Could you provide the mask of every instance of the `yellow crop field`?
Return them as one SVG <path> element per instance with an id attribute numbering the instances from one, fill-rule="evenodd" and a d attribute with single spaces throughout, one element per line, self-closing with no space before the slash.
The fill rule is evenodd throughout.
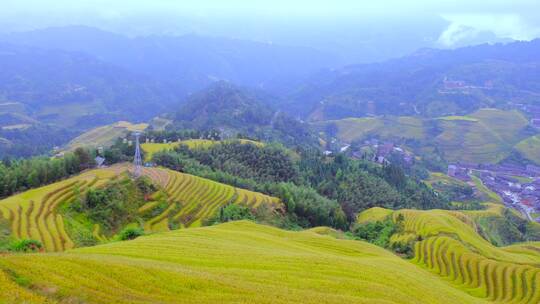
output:
<path id="1" fill-rule="evenodd" d="M 0 212 L 4 218 L 8 219 L 11 223 L 12 234 L 17 238 L 34 239 L 42 242 L 46 251 L 61 251 L 67 249 L 73 248 L 74 245 L 65 231 L 62 216 L 56 213 L 56 208 L 61 204 L 73 198 L 76 191 L 82 192 L 91 187 L 97 187 L 116 175 L 115 171 L 110 169 L 99 169 L 87 172 L 66 180 L 42 187 L 34 189 L 0 200 Z"/>
<path id="2" fill-rule="evenodd" d="M 10 304 L 27 303 L 55 303 L 55 301 L 51 301 L 42 295 L 36 294 L 22 287 L 11 279 L 4 271 L 0 271 L 0 303 Z"/>
<path id="3" fill-rule="evenodd" d="M 359 214 L 357 218 L 357 222 L 361 224 L 363 224 L 372 221 L 379 221 L 383 220 L 387 217 L 393 213 L 393 211 L 391 210 L 379 207 L 373 207 Z"/>
<path id="4" fill-rule="evenodd" d="M 347 118 L 339 120 L 333 120 L 315 123 L 318 127 L 323 127 L 330 124 L 335 124 L 338 130 L 338 135 L 339 139 L 349 142 L 363 139 L 370 136 L 376 136 L 384 138 L 402 138 L 422 140 L 426 137 L 426 134 L 423 121 L 419 118 L 407 116 L 384 116 L 379 117 Z"/>
<path id="5" fill-rule="evenodd" d="M 162 168 L 146 168 L 142 173 L 152 177 L 168 175 L 167 182 L 164 189 L 168 196 L 169 207 L 160 214 L 146 223 L 145 228 L 150 231 L 161 231 L 165 230 L 169 223 L 177 222 L 182 227 L 200 227 L 204 220 L 209 218 L 216 214 L 221 207 L 231 203 L 244 205 L 254 209 L 258 207 L 263 203 L 274 209 L 281 209 L 283 204 L 276 198 L 262 194 L 234 187 L 207 179 Z M 156 206 L 145 206 L 142 212 L 146 212 Z"/>
<path id="6" fill-rule="evenodd" d="M 145 158 L 148 162 L 155 153 L 163 151 L 172 150 L 180 145 L 180 144 L 185 145 L 190 149 L 204 149 L 212 146 L 219 143 L 223 143 L 238 142 L 244 144 L 252 144 L 260 147 L 264 145 L 262 142 L 252 140 L 244 139 L 236 139 L 219 141 L 215 140 L 201 139 L 189 139 L 175 142 L 163 143 L 145 143 L 141 144 L 141 147 L 145 153 Z"/>
<path id="7" fill-rule="evenodd" d="M 400 214 L 404 217 L 403 231 L 392 236 L 391 242 L 414 243 L 414 256 L 412 262 L 423 267 L 453 283 L 459 289 L 463 290 L 476 297 L 499 303 L 540 303 L 540 243 L 526 243 L 514 245 L 507 247 L 496 247 L 478 235 L 475 218 L 492 215 L 500 212 L 501 205 L 491 203 L 486 210 L 476 211 L 459 211 L 431 210 L 427 211 L 409 210 L 390 211 L 390 216 L 395 222 Z M 365 222 L 370 214 L 381 215 L 381 210 L 372 211 L 368 210 L 358 216 Z M 375 216 L 373 220 L 381 220 Z"/>
<path id="8" fill-rule="evenodd" d="M 148 124 L 143 123 L 139 124 L 134 124 L 124 121 L 120 121 L 113 124 L 97 127 L 82 134 L 75 138 L 67 144 L 66 150 L 74 150 L 79 147 L 91 147 L 95 148 L 101 146 L 106 147 L 112 145 L 117 139 L 127 135 L 129 132 L 138 131 L 142 131 L 148 127 Z"/>
<path id="9" fill-rule="evenodd" d="M 190 149 L 194 149 L 207 148 L 217 143 L 219 143 L 219 141 L 204 139 L 188 139 L 190 140 L 185 140 L 181 141 L 182 144 L 188 146 Z"/>
<path id="10" fill-rule="evenodd" d="M 169 143 L 142 143 L 140 148 L 144 151 L 145 155 L 145 159 L 146 161 L 150 161 L 155 153 L 159 152 L 164 151 L 172 150 L 179 145 L 179 142 L 173 142 Z"/>
<path id="11" fill-rule="evenodd" d="M 488 303 L 453 286 L 436 275 L 379 247 L 360 241 L 342 240 L 308 231 L 298 232 L 287 231 L 246 221 L 238 221 L 215 226 L 171 231 L 138 238 L 132 241 L 111 243 L 98 246 L 75 249 L 63 253 L 45 254 L 9 255 L 0 259 L 0 271 L 16 273 L 19 278 L 24 278 L 30 283 L 27 292 L 65 303 L 306 303 L 387 303 L 445 303 Z M 10 282 L 0 280 L 0 302 L 10 301 Z M 38 298 L 27 303 L 41 303 L 43 299 Z"/>
<path id="12" fill-rule="evenodd" d="M 264 145 L 264 143 L 258 141 L 246 139 L 231 139 L 219 141 L 215 140 L 201 139 L 191 139 L 187 140 L 184 140 L 180 142 L 185 145 L 186 145 L 191 149 L 202 149 L 210 147 L 218 143 L 229 143 L 238 142 L 242 144 L 252 144 L 260 147 Z"/>

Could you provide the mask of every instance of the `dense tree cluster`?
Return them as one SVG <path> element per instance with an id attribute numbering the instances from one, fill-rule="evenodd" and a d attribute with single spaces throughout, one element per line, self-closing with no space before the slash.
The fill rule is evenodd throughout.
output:
<path id="1" fill-rule="evenodd" d="M 217 82 L 205 90 L 191 96 L 176 114 L 174 122 L 177 129 L 188 128 L 208 129 L 227 128 L 238 130 L 244 129 L 248 126 L 254 128 L 270 124 L 273 114 L 273 110 L 266 104 L 260 101 L 257 96 L 246 90 L 244 90 L 226 82 Z"/>
<path id="2" fill-rule="evenodd" d="M 99 223 L 106 233 L 112 233 L 129 223 L 136 222 L 139 215 L 138 210 L 146 201 L 146 197 L 157 190 L 150 180 L 146 177 L 142 177 L 134 180 L 125 177 L 110 181 L 103 187 L 94 189 L 90 189 L 83 195 L 76 198 L 74 202 L 68 205 L 65 214 L 69 217 L 81 219 L 81 216 L 77 217 L 73 215 L 84 215 L 93 223 Z"/>
<path id="3" fill-rule="evenodd" d="M 208 220 L 206 224 L 210 225 L 232 221 L 243 220 L 256 220 L 255 216 L 249 207 L 233 204 L 229 204 L 219 209 L 221 210 L 213 217 Z"/>
<path id="4" fill-rule="evenodd" d="M 316 151 L 305 153 L 300 163 L 300 171 L 306 183 L 328 198 L 336 199 L 342 206 L 351 221 L 355 214 L 363 210 L 376 206 L 395 209 L 404 208 L 426 209 L 439 208 L 448 208 L 448 201 L 439 197 L 420 180 L 416 180 L 405 175 L 401 167 L 394 165 L 381 166 L 365 161 L 354 160 L 341 155 L 331 158 L 325 157 Z"/>
<path id="5" fill-rule="evenodd" d="M 60 146 L 66 143 L 71 138 L 75 136 L 76 132 L 41 125 L 37 125 L 24 129 L 0 129 L 0 154 L 2 158 L 6 156 L 18 158 L 27 157 L 49 153 L 55 146 Z"/>
<path id="6" fill-rule="evenodd" d="M 448 201 L 443 197 L 439 197 L 419 180 L 407 176 L 401 167 L 396 165 L 381 166 L 365 161 L 353 160 L 342 155 L 334 157 L 326 157 L 317 150 L 300 150 L 300 160 L 291 157 L 291 151 L 279 145 L 256 146 L 251 144 L 223 143 L 204 149 L 191 150 L 184 146 L 180 146 L 174 151 L 156 153 L 153 159 L 155 163 L 172 169 L 212 179 L 217 181 L 279 197 L 286 205 L 289 212 L 298 225 L 305 227 L 323 225 L 344 229 L 354 220 L 357 213 L 368 208 L 378 206 L 394 209 L 403 208 L 429 209 L 434 208 L 448 208 Z"/>
<path id="7" fill-rule="evenodd" d="M 346 218 L 337 201 L 323 197 L 313 189 L 299 184 L 299 172 L 296 164 L 288 154 L 286 149 L 278 145 L 261 147 L 250 144 L 233 144 L 225 143 L 216 145 L 211 148 L 194 151 L 181 146 L 175 151 L 165 151 L 154 154 L 153 160 L 156 164 L 176 170 L 207 178 L 235 186 L 272 195 L 280 198 L 286 205 L 292 224 L 287 227 L 296 226 L 305 227 L 326 225 L 343 229 L 347 228 Z M 229 165 L 222 165 L 228 161 Z"/>
<path id="8" fill-rule="evenodd" d="M 120 162 L 127 161 L 131 162 L 135 153 L 135 145 L 130 145 L 124 142 L 123 138 L 118 138 L 114 144 L 109 148 L 104 151 L 104 157 L 108 165 Z M 141 150 L 141 156 L 144 157 L 144 151 Z"/>
<path id="9" fill-rule="evenodd" d="M 185 153 L 197 160 L 202 164 L 221 171 L 243 178 L 248 178 L 253 179 L 259 182 L 284 182 L 296 180 L 299 174 L 298 169 L 296 165 L 288 154 L 286 149 L 276 144 L 272 145 L 265 145 L 261 147 L 254 144 L 244 144 L 239 142 L 221 143 L 223 144 L 214 145 L 206 149 L 189 150 L 185 148 L 179 148 Z"/>
<path id="10" fill-rule="evenodd" d="M 0 197 L 5 197 L 17 192 L 22 191 L 61 180 L 71 175 L 94 166 L 95 164 L 93 156 L 90 152 L 82 148 L 78 148 L 72 153 L 68 153 L 61 158 L 53 158 L 41 157 L 28 159 L 16 160 L 6 159 L 0 163 Z"/>
<path id="11" fill-rule="evenodd" d="M 345 214 L 337 201 L 322 196 L 313 189 L 305 186 L 298 186 L 292 183 L 279 183 L 274 189 L 273 194 L 281 198 L 286 205 L 288 210 L 293 214 L 298 217 L 301 226 L 307 227 L 312 226 L 328 226 L 343 229 L 348 229 L 348 223 Z"/>

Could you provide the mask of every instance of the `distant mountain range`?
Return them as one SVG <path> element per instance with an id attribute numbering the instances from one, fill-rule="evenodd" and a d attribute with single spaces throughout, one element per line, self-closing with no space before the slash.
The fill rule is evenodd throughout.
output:
<path id="1" fill-rule="evenodd" d="M 68 142 L 73 135 L 89 129 L 118 121 L 145 122 L 156 116 L 165 114 L 179 128 L 219 128 L 229 133 L 240 132 L 269 140 L 286 137 L 292 142 L 311 141 L 313 137 L 302 120 L 321 121 L 351 117 L 390 115 L 430 118 L 451 115 L 466 115 L 482 108 L 519 109 L 538 104 L 540 99 L 540 40 L 470 47 L 453 50 L 422 49 L 408 56 L 379 63 L 354 65 L 338 68 L 340 61 L 335 56 L 309 48 L 294 47 L 224 38 L 203 37 L 191 35 L 177 37 L 153 36 L 132 38 L 87 27 L 71 26 L 0 35 L 0 146 L 25 147 L 24 138 L 46 138 L 38 151 L 34 149 L 30 153 L 40 153 L 52 141 L 42 135 L 44 129 L 49 134 L 59 134 L 54 141 L 55 145 Z"/>
<path id="2" fill-rule="evenodd" d="M 151 36 L 131 38 L 89 27 L 78 26 L 49 28 L 33 31 L 0 35 L 0 41 L 48 49 L 82 52 L 100 59 L 105 62 L 116 65 L 132 72 L 146 75 L 158 80 L 172 83 L 185 93 L 194 92 L 217 80 L 226 80 L 241 85 L 271 89 L 275 89 L 290 85 L 291 81 L 308 75 L 320 69 L 339 66 L 340 62 L 335 55 L 304 47 L 294 47 L 235 39 L 199 36 L 195 35 L 175 36 Z"/>
<path id="3" fill-rule="evenodd" d="M 337 119 L 348 117 L 388 114 L 434 117 L 444 115 L 463 115 L 483 107 L 497 107 L 506 108 L 516 104 L 538 104 L 540 99 L 540 39 L 529 42 L 517 42 L 506 44 L 484 45 L 448 50 L 422 49 L 409 56 L 376 64 L 354 65 L 335 70 L 329 70 L 313 75 L 310 80 L 291 93 L 287 99 L 293 101 L 285 107 L 292 112 L 314 120 Z"/>
<path id="4" fill-rule="evenodd" d="M 0 103 L 18 105 L 18 107 L 0 108 L 0 112 L 12 115 L 18 112 L 20 120 L 29 120 L 20 115 L 23 114 L 41 122 L 79 129 L 113 120 L 124 119 L 138 120 L 151 118 L 173 102 L 178 101 L 179 93 L 172 87 L 155 81 L 150 78 L 102 61 L 86 54 L 56 50 L 47 50 L 31 47 L 0 43 Z M 11 124 L 18 123 L 12 120 Z"/>
<path id="5" fill-rule="evenodd" d="M 146 120 L 184 100 L 186 96 L 215 82 L 224 80 L 241 85 L 275 91 L 280 91 L 296 86 L 301 79 L 320 69 L 337 65 L 339 61 L 332 55 L 307 48 L 291 47 L 240 40 L 189 35 L 180 37 L 154 36 L 131 38 L 89 27 L 71 26 L 0 35 L 0 103 L 17 103 L 26 110 L 24 114 L 38 121 L 83 129 L 123 119 L 132 121 Z M 13 116 L 9 120 L 18 123 Z"/>

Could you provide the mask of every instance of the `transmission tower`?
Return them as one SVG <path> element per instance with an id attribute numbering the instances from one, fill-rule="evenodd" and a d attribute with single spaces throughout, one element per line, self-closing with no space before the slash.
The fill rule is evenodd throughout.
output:
<path id="1" fill-rule="evenodd" d="M 136 132 L 134 133 L 135 139 L 135 147 L 134 164 L 135 168 L 134 173 L 135 177 L 139 177 L 141 173 L 142 159 L 141 160 L 140 145 L 139 138 L 141 134 L 140 132 Z"/>

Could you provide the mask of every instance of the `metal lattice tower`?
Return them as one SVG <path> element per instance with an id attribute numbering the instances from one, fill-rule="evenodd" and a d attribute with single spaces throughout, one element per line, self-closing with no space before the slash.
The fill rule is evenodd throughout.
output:
<path id="1" fill-rule="evenodd" d="M 135 177 L 139 177 L 141 173 L 142 162 L 140 150 L 140 141 L 139 143 L 140 132 L 136 132 L 134 133 L 135 139 L 135 147 L 134 164 L 135 168 L 134 173 Z"/>

